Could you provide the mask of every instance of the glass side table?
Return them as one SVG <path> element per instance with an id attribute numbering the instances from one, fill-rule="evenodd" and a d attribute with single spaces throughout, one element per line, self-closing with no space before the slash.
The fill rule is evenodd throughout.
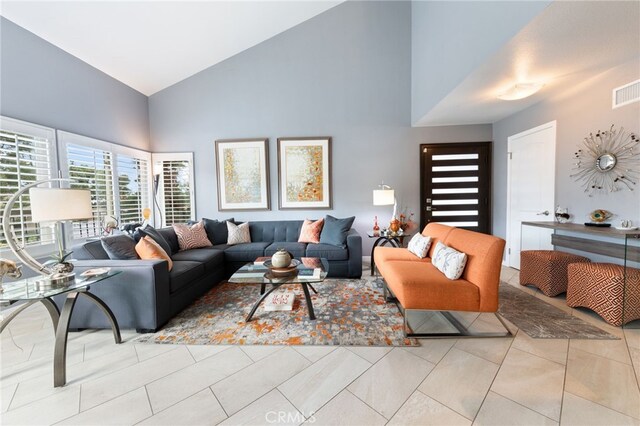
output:
<path id="1" fill-rule="evenodd" d="M 385 233 L 374 234 L 373 232 L 368 232 L 367 235 L 370 238 L 376 238 L 371 251 L 371 276 L 375 275 L 375 267 L 374 252 L 376 247 L 380 246 L 384 246 L 388 244 L 394 247 L 398 248 L 404 246 L 404 239 L 412 235 L 407 233 L 400 234 L 387 232 Z"/>
<path id="2" fill-rule="evenodd" d="M 0 306 L 5 307 L 10 306 L 18 302 L 24 302 L 0 321 L 0 334 L 13 319 L 26 309 L 36 303 L 43 303 L 51 318 L 55 333 L 54 356 L 54 387 L 64 386 L 66 382 L 66 353 L 70 318 L 79 295 L 86 297 L 101 309 L 110 321 L 116 344 L 121 343 L 120 331 L 117 321 L 109 307 L 97 296 L 89 292 L 90 286 L 120 274 L 122 271 L 112 271 L 105 274 L 88 278 L 79 277 L 73 282 L 65 287 L 42 290 L 36 290 L 36 280 L 41 277 L 30 278 L 4 284 L 4 292 L 0 293 Z M 61 312 L 59 311 L 52 297 L 66 293 L 66 299 Z"/>

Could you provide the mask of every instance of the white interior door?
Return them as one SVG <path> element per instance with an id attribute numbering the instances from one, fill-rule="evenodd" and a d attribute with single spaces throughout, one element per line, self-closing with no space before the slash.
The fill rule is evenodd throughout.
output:
<path id="1" fill-rule="evenodd" d="M 554 121 L 512 136 L 508 138 L 509 163 L 508 174 L 507 247 L 507 265 L 520 270 L 520 249 L 553 249 L 551 242 L 551 230 L 543 228 L 526 226 L 521 228 L 522 221 L 554 221 L 555 183 L 555 162 L 556 122 Z"/>

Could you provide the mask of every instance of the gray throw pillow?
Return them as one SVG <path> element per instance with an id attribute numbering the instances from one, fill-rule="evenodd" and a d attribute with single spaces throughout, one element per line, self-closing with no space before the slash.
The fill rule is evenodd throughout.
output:
<path id="1" fill-rule="evenodd" d="M 139 258 L 135 249 L 136 241 L 128 235 L 116 235 L 101 239 L 101 245 L 111 260 L 134 260 Z"/>
<path id="2" fill-rule="evenodd" d="M 203 221 L 208 240 L 214 245 L 222 244 L 226 244 L 228 240 L 228 231 L 226 222 L 228 221 L 234 223 L 234 218 L 230 218 L 226 220 L 220 221 L 213 219 L 202 218 Z"/>
<path id="3" fill-rule="evenodd" d="M 346 248 L 346 237 L 353 224 L 355 217 L 339 219 L 327 214 L 321 234 L 320 239 L 320 244 L 327 244 L 337 246 L 342 248 Z"/>
<path id="4" fill-rule="evenodd" d="M 162 235 L 154 228 L 150 225 L 147 225 L 136 230 L 141 236 L 148 236 L 161 246 L 164 251 L 170 256 L 172 256 L 173 252 L 170 245 Z"/>

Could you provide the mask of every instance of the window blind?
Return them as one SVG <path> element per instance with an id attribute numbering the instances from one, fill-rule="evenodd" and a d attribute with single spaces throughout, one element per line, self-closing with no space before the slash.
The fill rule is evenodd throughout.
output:
<path id="1" fill-rule="evenodd" d="M 113 184 L 113 156 L 111 152 L 96 148 L 74 144 L 67 144 L 66 149 L 68 175 L 72 182 L 72 188 L 85 188 L 91 190 L 91 197 L 93 218 L 86 221 L 73 221 L 73 238 L 78 239 L 102 235 L 102 221 L 105 215 L 114 215 L 115 207 Z"/>
<path id="2" fill-rule="evenodd" d="M 166 224 L 180 223 L 184 223 L 190 220 L 195 216 L 192 208 L 191 185 L 190 179 L 191 171 L 191 163 L 186 160 L 169 160 L 162 162 L 162 198 L 164 202 L 163 210 Z"/>
<path id="3" fill-rule="evenodd" d="M 125 155 L 118 155 L 118 165 L 117 163 L 118 177 L 119 215 L 121 224 L 136 223 L 143 223 L 142 209 L 151 207 L 150 201 L 150 192 L 148 183 L 150 175 L 150 165 L 148 160 Z"/>
<path id="4" fill-rule="evenodd" d="M 4 207 L 9 198 L 22 187 L 39 180 L 52 178 L 52 164 L 51 145 L 55 142 L 48 138 L 13 132 L 9 130 L 0 129 L 0 206 Z M 27 192 L 15 203 L 10 218 L 14 232 L 23 246 L 33 246 L 55 243 L 54 231 L 49 227 L 40 225 L 31 221 L 31 213 L 29 196 Z M 7 247 L 6 237 L 3 232 L 0 236 L 0 247 Z M 22 124 L 23 128 L 29 125 Z"/>

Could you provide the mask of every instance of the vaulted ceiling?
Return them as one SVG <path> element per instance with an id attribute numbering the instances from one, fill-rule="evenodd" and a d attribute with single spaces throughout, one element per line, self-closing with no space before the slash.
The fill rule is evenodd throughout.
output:
<path id="1" fill-rule="evenodd" d="M 3 0 L 0 11 L 1 15 L 78 58 L 146 95 L 150 95 L 262 42 L 335 6 L 342 1 L 7 1 Z"/>

